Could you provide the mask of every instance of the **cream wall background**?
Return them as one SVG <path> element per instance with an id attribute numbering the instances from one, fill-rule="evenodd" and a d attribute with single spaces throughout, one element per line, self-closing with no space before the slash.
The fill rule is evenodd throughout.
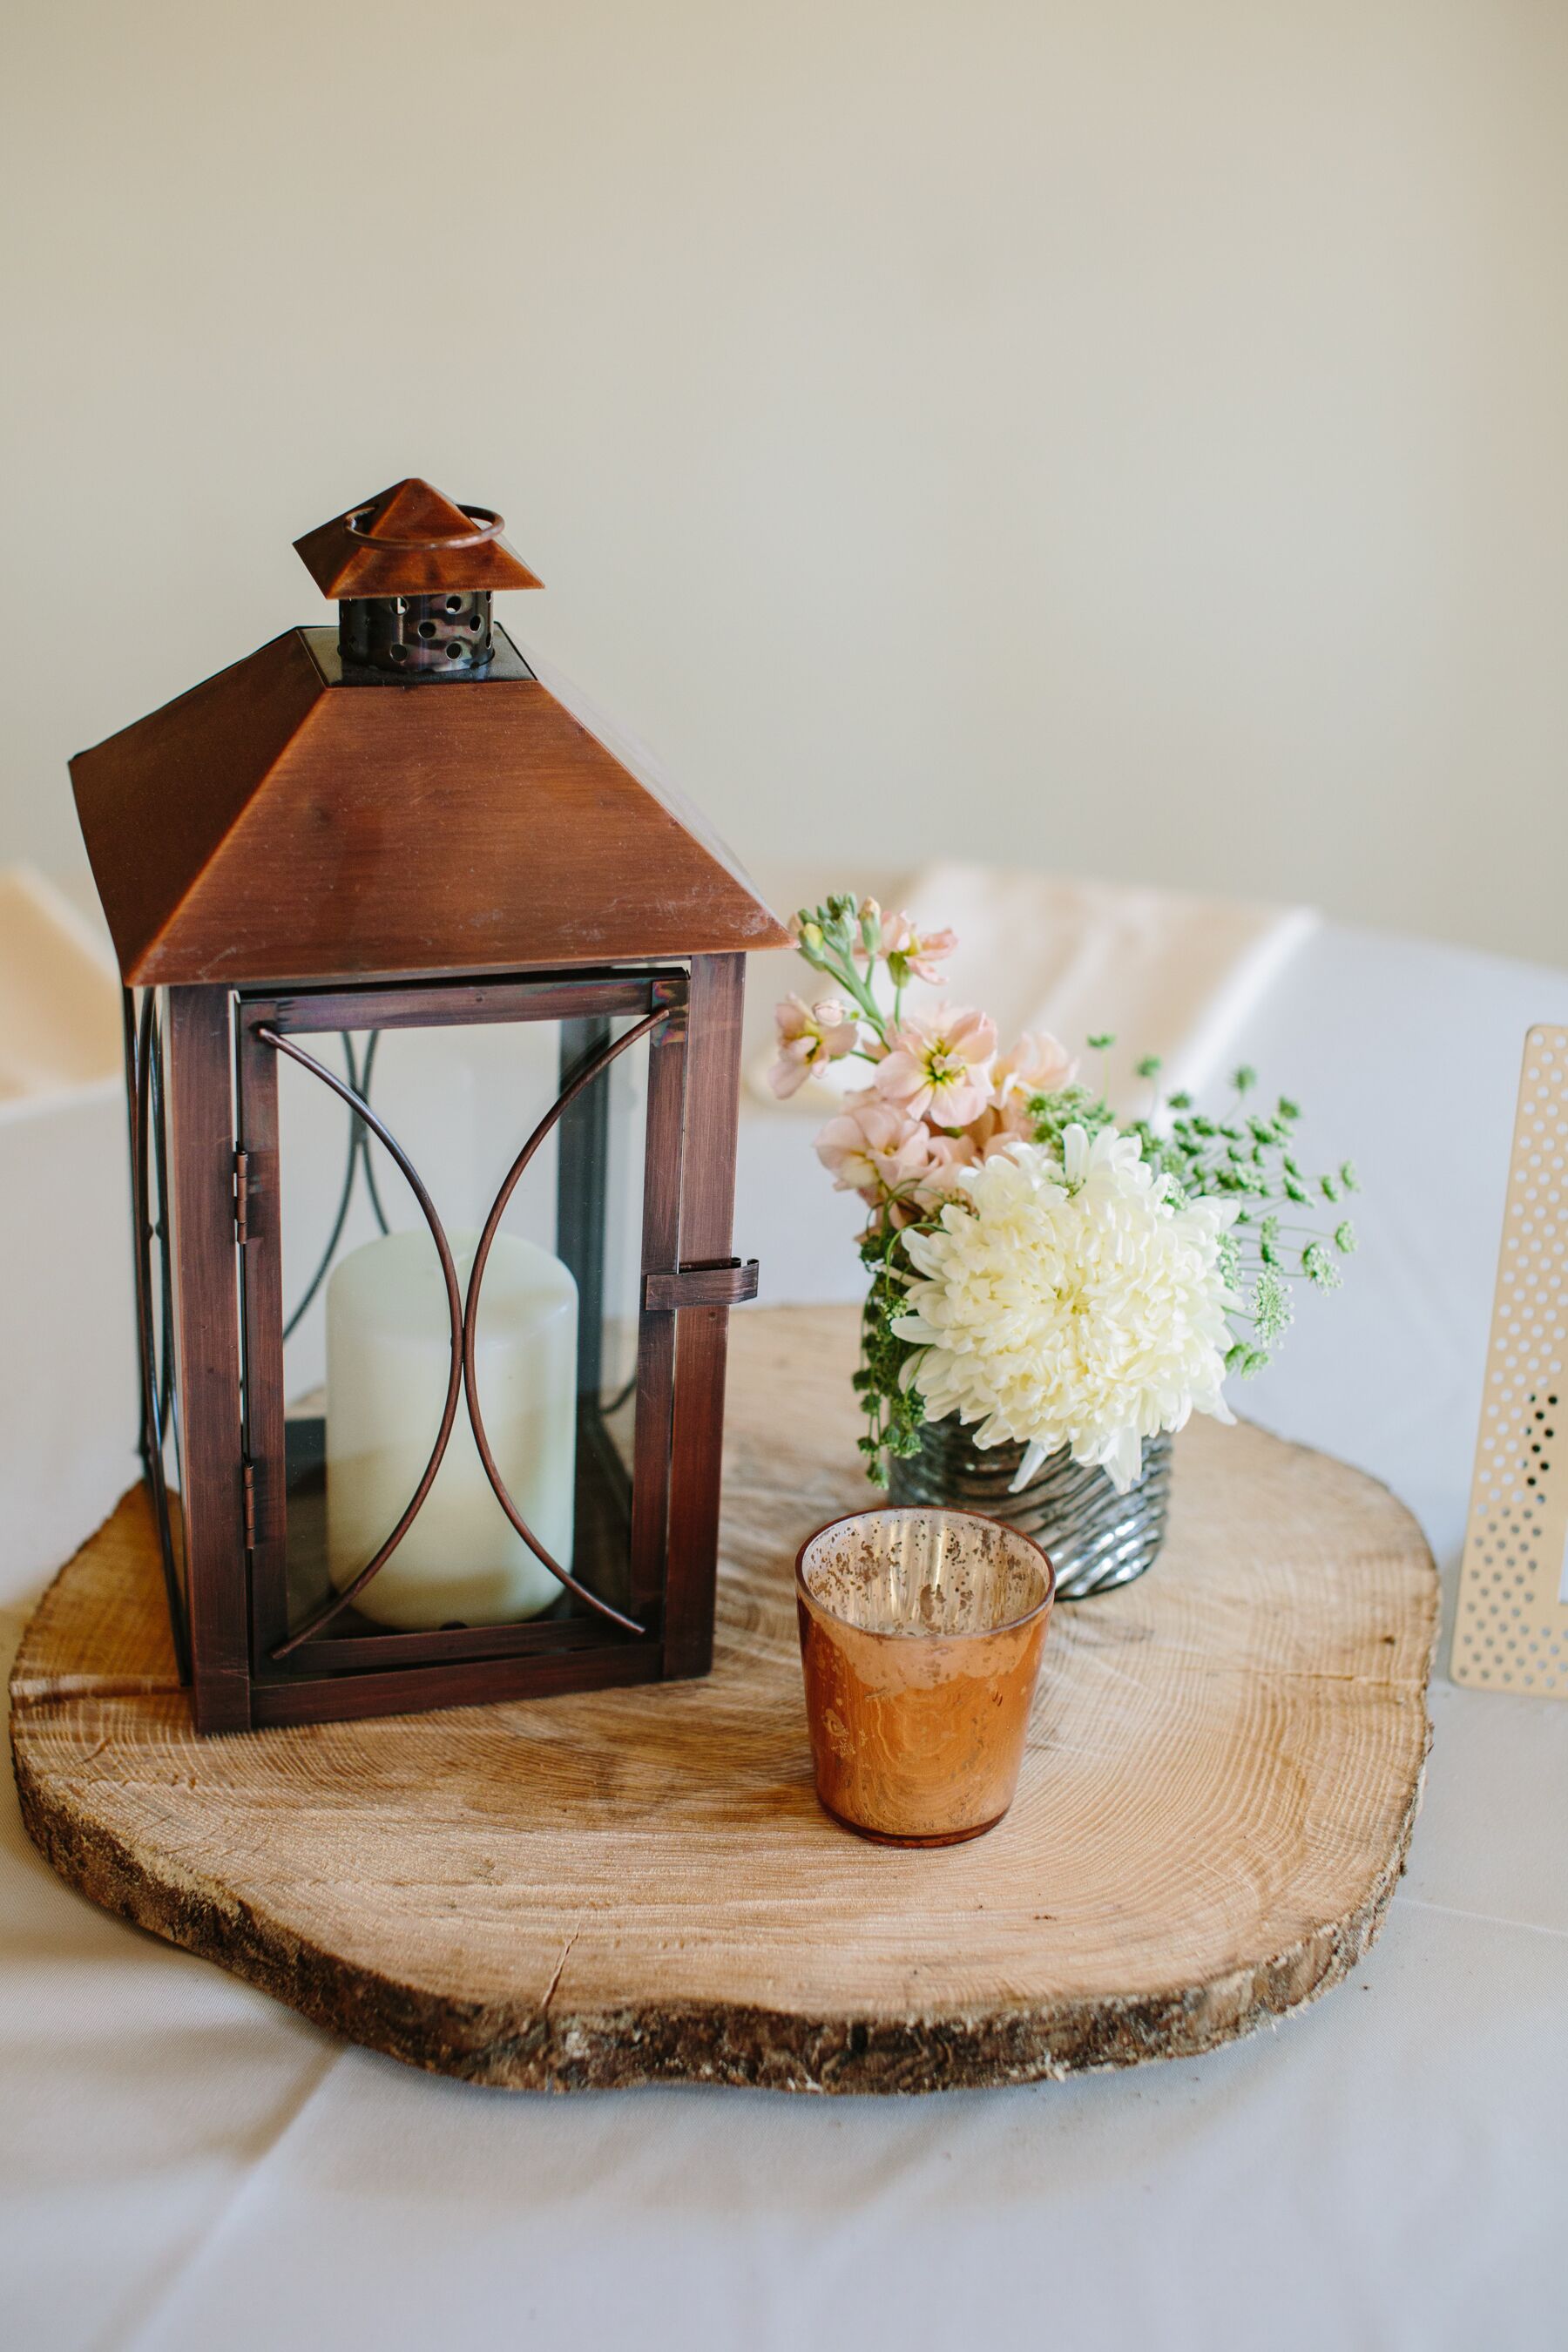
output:
<path id="1" fill-rule="evenodd" d="M 491 6 L 12 0 L 3 42 L 8 489 L 0 851 L 80 880 L 64 759 L 321 607 L 289 541 L 406 471 L 497 507 L 549 590 L 503 614 L 645 741 L 755 861 L 832 854 L 845 875 L 906 847 L 1319 901 L 1334 912 L 1562 961 L 1568 731 L 1568 10 L 1560 0 L 492 0 Z"/>

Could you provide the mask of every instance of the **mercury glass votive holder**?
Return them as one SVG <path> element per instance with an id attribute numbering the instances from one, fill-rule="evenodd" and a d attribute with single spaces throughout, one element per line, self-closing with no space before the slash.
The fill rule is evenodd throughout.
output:
<path id="1" fill-rule="evenodd" d="M 807 1712 L 818 1798 L 841 1824 L 879 1843 L 942 1846 L 977 1836 L 999 1822 L 1014 1799 L 1054 1592 L 1054 1571 L 1045 1550 L 1016 1529 L 982 1515 L 938 1507 L 883 1507 L 837 1518 L 810 1537 L 796 1559 L 796 1593 Z"/>

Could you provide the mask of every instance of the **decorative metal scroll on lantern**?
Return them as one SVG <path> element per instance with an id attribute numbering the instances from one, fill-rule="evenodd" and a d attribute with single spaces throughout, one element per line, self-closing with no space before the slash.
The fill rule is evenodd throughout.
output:
<path id="1" fill-rule="evenodd" d="M 381 1235 L 388 1234 L 390 1225 L 380 1194 L 369 1150 L 370 1127 L 363 1113 L 355 1113 L 350 1118 L 346 1164 L 342 1186 L 328 1238 L 316 1266 L 282 1329 L 285 1345 L 300 1327 L 333 1264 L 352 1208 L 358 1182 L 363 1174 L 372 1214 Z M 344 1032 L 342 1037 L 350 1090 L 368 1105 L 381 1031 L 371 1032 L 362 1066 L 356 1055 L 352 1035 Z"/>

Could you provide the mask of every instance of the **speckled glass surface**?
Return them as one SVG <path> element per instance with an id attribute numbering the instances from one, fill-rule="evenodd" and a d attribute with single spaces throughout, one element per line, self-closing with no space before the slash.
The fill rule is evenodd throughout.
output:
<path id="1" fill-rule="evenodd" d="M 1049 1575 L 1037 1549 L 990 1518 L 960 1510 L 918 1508 L 887 1508 L 855 1515 L 832 1525 L 815 1537 L 803 1556 L 802 1577 L 811 1596 L 837 1616 L 867 1632 L 910 1636 L 985 1634 L 1025 1617 L 1045 1600 Z"/>
<path id="2" fill-rule="evenodd" d="M 1017 1531 L 981 1516 L 952 1510 L 884 1508 L 834 1521 L 807 1541 L 797 1561 L 797 1597 L 808 1717 L 818 1798 L 836 1819 L 868 1836 L 893 1843 L 941 1845 L 981 1833 L 1004 1816 L 1016 1786 L 1053 1592 L 1050 1565 L 1037 1545 Z"/>

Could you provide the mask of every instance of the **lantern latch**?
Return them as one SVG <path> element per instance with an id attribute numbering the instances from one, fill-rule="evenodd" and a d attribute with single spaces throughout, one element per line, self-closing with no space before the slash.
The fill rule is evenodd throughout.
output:
<path id="1" fill-rule="evenodd" d="M 235 1181 L 234 1186 L 235 1219 L 237 1241 L 242 1246 L 248 1242 L 248 1154 L 242 1149 L 237 1149 L 234 1155 Z"/>
<path id="2" fill-rule="evenodd" d="M 731 1307 L 756 1297 L 759 1283 L 759 1261 L 731 1259 L 715 1264 L 686 1265 L 668 1272 L 647 1272 L 644 1284 L 644 1305 L 649 1311 L 673 1311 L 690 1307 Z"/>

